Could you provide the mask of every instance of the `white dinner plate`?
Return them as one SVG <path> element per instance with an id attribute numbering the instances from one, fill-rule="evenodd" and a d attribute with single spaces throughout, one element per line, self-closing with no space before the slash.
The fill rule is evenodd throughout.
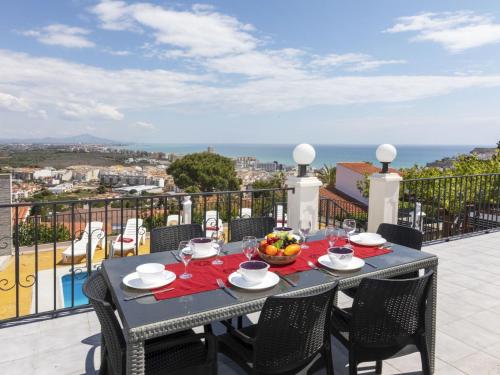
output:
<path id="1" fill-rule="evenodd" d="M 210 250 L 206 251 L 204 251 L 201 253 L 197 253 L 196 249 L 195 252 L 193 255 L 193 259 L 204 259 L 216 256 L 218 251 L 216 247 L 211 247 Z"/>
<path id="2" fill-rule="evenodd" d="M 265 289 L 270 288 L 278 284 L 280 279 L 275 273 L 269 271 L 261 282 L 257 284 L 250 284 L 244 279 L 240 273 L 234 272 L 229 275 L 228 280 L 231 284 L 240 288 L 250 290 L 261 290 Z"/>
<path id="3" fill-rule="evenodd" d="M 346 266 L 342 266 L 335 264 L 332 263 L 328 255 L 324 255 L 318 258 L 318 262 L 322 265 L 328 268 L 339 271 L 352 271 L 357 270 L 362 268 L 365 264 L 364 260 L 360 258 L 354 257 L 351 260 Z"/>
<path id="4" fill-rule="evenodd" d="M 161 287 L 166 285 L 172 282 L 176 279 L 176 274 L 170 271 L 165 270 L 162 276 L 159 280 L 152 283 L 145 284 L 139 277 L 137 272 L 130 273 L 123 278 L 123 283 L 127 286 L 131 288 L 138 289 L 153 289 Z"/>
<path id="5" fill-rule="evenodd" d="M 354 235 L 350 237 L 350 241 L 353 243 L 364 246 L 379 246 L 384 244 L 387 242 L 386 239 L 377 234 L 371 233 L 359 233 L 361 234 Z"/>

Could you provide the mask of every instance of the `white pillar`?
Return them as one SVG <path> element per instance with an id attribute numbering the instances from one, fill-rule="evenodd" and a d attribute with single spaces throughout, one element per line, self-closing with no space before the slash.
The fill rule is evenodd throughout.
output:
<path id="1" fill-rule="evenodd" d="M 192 214 L 192 201 L 190 200 L 190 196 L 185 196 L 184 195 L 182 204 L 183 208 L 183 224 L 191 224 Z"/>
<path id="2" fill-rule="evenodd" d="M 396 173 L 390 173 L 382 174 L 379 173 L 369 176 L 370 183 L 368 215 L 368 232 L 376 232 L 380 223 L 384 223 L 397 224 L 398 220 L 399 185 L 402 177 Z"/>
<path id="3" fill-rule="evenodd" d="M 319 189 L 322 184 L 318 178 L 314 177 L 301 177 L 291 176 L 287 178 L 286 183 L 288 188 L 295 188 L 294 192 L 288 190 L 287 216 L 288 226 L 294 229 L 299 229 L 299 220 L 310 220 L 312 231 L 318 230 L 319 226 L 318 218 L 319 212 Z"/>

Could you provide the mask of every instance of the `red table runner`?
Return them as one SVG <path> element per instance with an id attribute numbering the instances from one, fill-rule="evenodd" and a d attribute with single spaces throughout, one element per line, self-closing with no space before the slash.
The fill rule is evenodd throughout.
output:
<path id="1" fill-rule="evenodd" d="M 177 278 L 169 287 L 176 288 L 168 292 L 155 292 L 155 299 L 160 300 L 177 297 L 218 289 L 216 279 L 220 277 L 226 284 L 228 280 L 228 276 L 239 268 L 239 264 L 248 259 L 242 254 L 233 254 L 222 257 L 224 264 L 216 266 L 211 264 L 213 258 L 204 260 L 194 260 L 189 263 L 188 268 L 188 273 L 192 274 L 192 278 L 185 280 Z M 326 240 L 307 242 L 309 249 L 302 249 L 301 253 L 293 264 L 281 266 L 275 266 L 271 265 L 270 271 L 278 271 L 284 275 L 290 274 L 311 269 L 306 262 L 310 260 L 317 264 L 317 258 L 325 254 L 329 246 Z M 375 247 L 367 247 L 354 245 L 354 256 L 361 258 L 365 258 L 372 257 L 392 252 L 392 250 Z M 184 265 L 180 263 L 166 265 L 165 268 L 173 272 L 178 276 L 184 272 Z"/>

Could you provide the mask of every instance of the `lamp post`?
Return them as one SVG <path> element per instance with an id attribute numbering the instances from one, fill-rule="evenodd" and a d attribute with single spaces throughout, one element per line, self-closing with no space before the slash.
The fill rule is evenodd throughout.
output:
<path id="1" fill-rule="evenodd" d="M 379 145 L 376 151 L 376 157 L 378 161 L 382 163 L 382 168 L 381 173 L 385 174 L 389 172 L 389 164 L 394 160 L 397 155 L 397 151 L 395 147 L 393 145 L 389 144 L 382 144 L 380 145 Z"/>
<path id="2" fill-rule="evenodd" d="M 306 177 L 307 173 L 307 166 L 311 164 L 314 160 L 316 155 L 314 147 L 309 144 L 298 144 L 293 151 L 293 157 L 294 161 L 298 164 L 298 177 Z"/>
<path id="3" fill-rule="evenodd" d="M 316 231 L 319 227 L 319 192 L 322 185 L 321 181 L 315 176 L 307 176 L 307 166 L 311 164 L 314 160 L 316 155 L 314 148 L 309 144 L 298 144 L 293 151 L 293 159 L 298 165 L 298 172 L 297 176 L 288 176 L 286 180 L 286 186 L 292 190 L 287 192 L 287 227 L 299 229 L 301 222 L 311 222 L 311 229 Z"/>

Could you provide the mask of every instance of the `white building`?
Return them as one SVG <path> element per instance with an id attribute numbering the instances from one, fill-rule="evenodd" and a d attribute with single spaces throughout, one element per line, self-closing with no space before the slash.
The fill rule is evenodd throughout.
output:
<path id="1" fill-rule="evenodd" d="M 38 169 L 40 170 L 35 170 L 33 173 L 33 179 L 35 180 L 39 180 L 52 178 L 52 170 L 48 169 Z"/>
<path id="2" fill-rule="evenodd" d="M 64 183 L 53 187 L 49 187 L 48 190 L 54 194 L 59 194 L 70 191 L 73 189 L 73 184 L 71 183 Z"/>
<path id="3" fill-rule="evenodd" d="M 341 162 L 336 164 L 336 177 L 335 188 L 342 193 L 343 193 L 357 201 L 368 204 L 368 197 L 363 197 L 362 193 L 358 187 L 358 184 L 362 184 L 367 176 L 380 172 L 380 168 L 365 162 Z M 398 172 L 394 169 L 390 169 L 391 172 Z"/>

